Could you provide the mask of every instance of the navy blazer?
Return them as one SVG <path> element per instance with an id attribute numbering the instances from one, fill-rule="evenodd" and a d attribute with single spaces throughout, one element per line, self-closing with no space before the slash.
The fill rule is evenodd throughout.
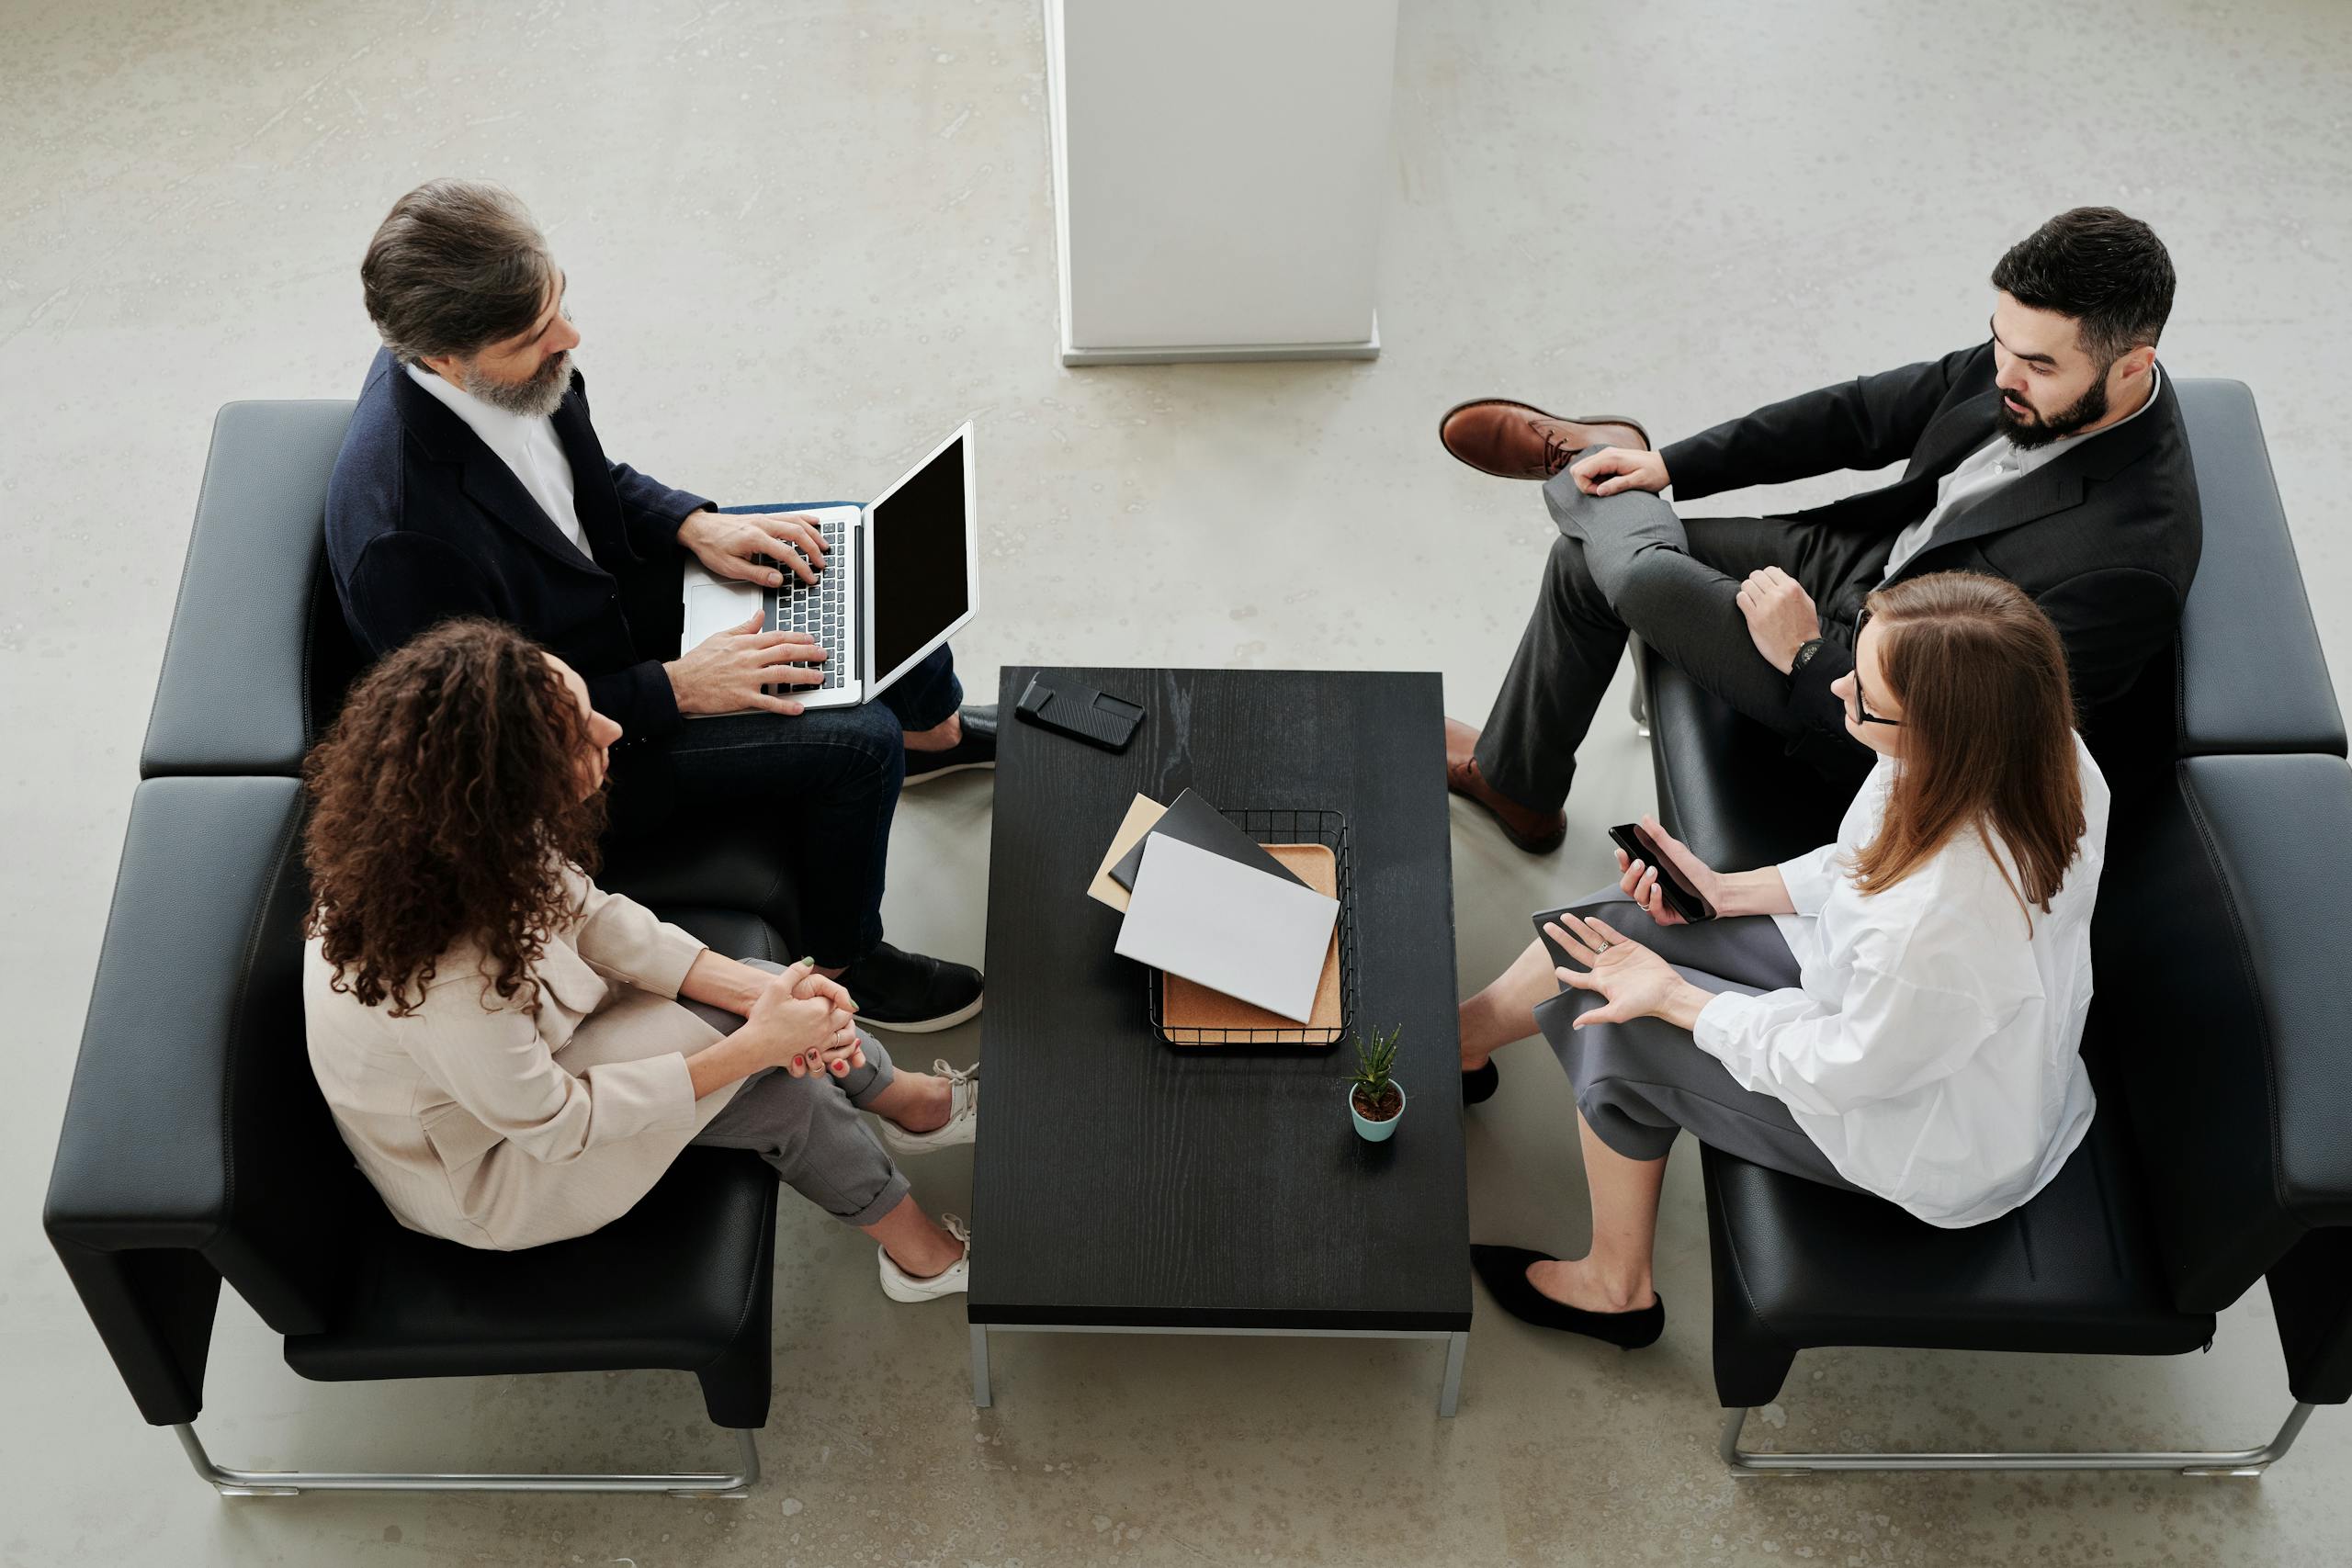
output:
<path id="1" fill-rule="evenodd" d="M 576 510 L 593 560 L 572 546 L 509 468 L 456 413 L 414 382 L 387 350 L 372 362 L 329 483 L 325 518 L 326 550 L 346 623 L 370 658 L 379 657 L 440 620 L 475 614 L 508 622 L 554 652 L 584 676 L 594 705 L 640 742 L 676 731 L 682 723 L 662 661 L 677 657 L 680 630 L 678 524 L 692 512 L 714 503 L 607 460 L 592 425 L 582 377 L 576 371 L 552 422 L 572 469 Z"/>
<path id="2" fill-rule="evenodd" d="M 2168 757 L 2170 735 L 2101 734 L 2137 728 L 2141 716 L 2123 714 L 2124 699 L 2155 656 L 2172 644 L 2201 552 L 2201 513 L 2186 432 L 2169 372 L 2152 404 L 2132 420 L 2073 448 L 1950 520 L 1894 578 L 1957 569 L 2007 578 L 2028 592 L 2050 617 L 2064 642 L 2084 733 L 2098 750 L 2102 740 L 2157 746 Z M 1901 478 L 1884 487 L 1788 515 L 1829 528 L 1893 537 L 1934 507 L 1939 480 L 1996 434 L 1999 398 L 1990 341 L 1932 360 L 1799 395 L 1662 448 L 1678 502 L 1741 488 L 1907 461 Z M 1791 709 L 1814 728 L 1843 738 L 1845 707 L 1829 684 L 1853 668 L 1853 626 L 1887 556 L 1865 556 L 1866 575 L 1818 606 L 1826 643 L 1792 681 Z"/>

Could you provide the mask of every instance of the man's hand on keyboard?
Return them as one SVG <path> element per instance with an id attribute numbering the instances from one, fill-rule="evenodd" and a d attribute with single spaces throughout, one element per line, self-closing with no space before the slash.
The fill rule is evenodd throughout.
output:
<path id="1" fill-rule="evenodd" d="M 810 687 L 821 683 L 826 651 L 813 637 L 801 633 L 763 631 L 763 614 L 709 637 L 678 660 L 665 664 L 679 710 L 686 714 L 717 714 L 757 709 L 794 716 L 803 712 L 803 704 L 763 691 L 766 686 Z"/>
<path id="2" fill-rule="evenodd" d="M 678 537 L 715 576 L 775 587 L 785 581 L 775 565 L 780 562 L 811 584 L 825 564 L 825 547 L 816 521 L 803 514 L 786 513 L 723 514 L 703 510 L 692 513 L 680 524 Z"/>

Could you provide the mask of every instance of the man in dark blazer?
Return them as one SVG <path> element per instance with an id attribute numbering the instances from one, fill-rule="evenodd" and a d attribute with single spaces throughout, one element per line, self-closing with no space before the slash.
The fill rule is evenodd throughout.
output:
<path id="1" fill-rule="evenodd" d="M 1539 480 L 1560 534 L 1534 615 L 1483 733 L 1448 719 L 1449 787 L 1487 808 L 1521 848 L 1545 853 L 1562 842 L 1576 753 L 1632 633 L 1739 711 L 1776 730 L 1833 779 L 1857 781 L 1869 756 L 1849 739 L 1831 682 L 1853 667 L 1853 631 L 1868 593 L 1884 582 L 1954 569 L 2004 576 L 2025 589 L 2050 616 L 2063 638 L 2087 740 L 2117 746 L 2118 702 L 2174 636 L 2202 542 L 2194 477 L 2177 401 L 2154 355 L 2175 290 L 2169 256 L 2147 226 L 2109 208 L 2063 213 L 2007 252 L 1995 270 L 1991 340 L 1932 360 L 1796 396 L 1654 452 L 1639 424 L 1612 415 L 1565 421 L 1519 402 L 1487 400 L 1457 406 L 1440 427 L 1447 450 L 1485 473 Z M 1658 493 L 1672 485 L 1677 500 L 1904 461 L 1894 483 L 1789 516 L 1681 519 Z"/>
<path id="2" fill-rule="evenodd" d="M 773 821 L 794 875 L 808 956 L 851 989 L 865 1022 L 916 1032 L 949 1027 L 979 1010 L 979 973 L 884 942 L 879 911 L 891 820 L 903 781 L 993 762 L 993 711 L 963 710 L 949 650 L 941 649 L 872 704 L 812 711 L 769 690 L 815 684 L 826 651 L 806 636 L 762 631 L 758 619 L 681 650 L 680 551 L 690 551 L 717 575 L 775 585 L 778 560 L 809 581 L 825 568 L 821 538 L 806 519 L 779 512 L 731 514 L 605 457 L 571 353 L 581 340 L 563 308 L 563 281 L 537 227 L 509 192 L 465 181 L 435 181 L 401 198 L 376 234 L 361 270 L 368 305 L 386 344 L 372 362 L 328 488 L 327 551 L 346 622 L 369 654 L 380 655 L 445 618 L 481 615 L 514 625 L 580 671 L 596 707 L 624 728 L 612 769 L 616 829 L 640 830 L 682 813 Z"/>

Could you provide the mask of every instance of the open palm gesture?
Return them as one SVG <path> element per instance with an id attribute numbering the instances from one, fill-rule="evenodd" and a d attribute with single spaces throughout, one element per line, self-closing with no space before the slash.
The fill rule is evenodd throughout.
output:
<path id="1" fill-rule="evenodd" d="M 1686 986 L 1679 974 L 1654 951 L 1619 933 L 1600 919 L 1564 912 L 1558 920 L 1545 924 L 1544 933 L 1579 966 L 1555 966 L 1555 976 L 1567 987 L 1602 995 L 1605 1005 L 1585 1011 L 1573 1021 L 1573 1027 L 1663 1014 Z"/>

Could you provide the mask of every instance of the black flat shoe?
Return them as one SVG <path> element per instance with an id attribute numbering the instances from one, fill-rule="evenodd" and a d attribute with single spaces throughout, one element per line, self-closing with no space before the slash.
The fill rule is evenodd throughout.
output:
<path id="1" fill-rule="evenodd" d="M 1527 1269 L 1534 1262 L 1555 1260 L 1544 1254 L 1521 1248 L 1474 1244 L 1471 1249 L 1473 1268 L 1500 1307 L 1515 1317 L 1537 1326 L 1586 1336 L 1628 1350 L 1646 1348 L 1662 1335 L 1664 1317 L 1662 1296 L 1647 1307 L 1619 1313 L 1599 1313 L 1571 1307 L 1545 1296 L 1527 1279 Z"/>
<path id="2" fill-rule="evenodd" d="M 959 710 L 960 736 L 956 744 L 944 750 L 929 751 L 907 750 L 903 787 L 925 783 L 964 771 L 995 768 L 997 749 L 997 705 L 991 705 L 966 706 Z"/>
<path id="3" fill-rule="evenodd" d="M 1479 1104 L 1493 1097 L 1499 1086 L 1499 1070 L 1491 1059 L 1477 1069 L 1462 1073 L 1463 1103 L 1466 1106 Z"/>
<path id="4" fill-rule="evenodd" d="M 935 1032 L 962 1023 L 982 1010 L 983 978 L 979 970 L 922 954 L 904 952 L 886 942 L 842 972 L 841 982 L 858 1004 L 857 1021 L 867 1026 L 908 1033 Z"/>

